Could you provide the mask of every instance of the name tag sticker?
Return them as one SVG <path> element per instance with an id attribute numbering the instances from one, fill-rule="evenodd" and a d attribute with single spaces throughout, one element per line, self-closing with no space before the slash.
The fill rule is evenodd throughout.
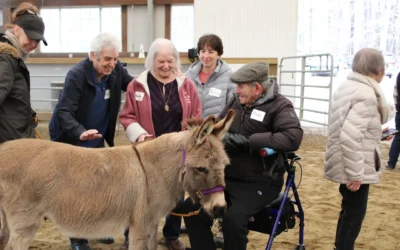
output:
<path id="1" fill-rule="evenodd" d="M 215 88 L 211 88 L 209 92 L 210 97 L 211 96 L 220 97 L 221 95 L 222 90 L 220 89 Z"/>
<path id="2" fill-rule="evenodd" d="M 265 116 L 265 112 L 263 111 L 258 110 L 254 109 L 252 112 L 251 116 L 250 117 L 250 118 L 261 122 L 263 121 Z"/>
<path id="3" fill-rule="evenodd" d="M 135 94 L 135 100 L 138 101 L 142 101 L 144 96 L 144 92 L 140 92 L 136 91 Z"/>
<path id="4" fill-rule="evenodd" d="M 108 89 L 105 91 L 105 95 L 104 99 L 109 99 L 110 97 L 110 89 Z"/>

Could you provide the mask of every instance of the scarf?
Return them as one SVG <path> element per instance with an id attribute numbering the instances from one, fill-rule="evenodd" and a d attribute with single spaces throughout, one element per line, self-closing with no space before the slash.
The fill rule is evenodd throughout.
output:
<path id="1" fill-rule="evenodd" d="M 377 100 L 377 107 L 379 114 L 380 112 L 381 120 L 381 124 L 385 124 L 388 121 L 390 112 L 391 110 L 381 89 L 378 83 L 372 78 L 355 72 L 350 72 L 347 78 L 350 80 L 361 82 L 367 85 L 373 89 L 375 93 Z"/>
<path id="2" fill-rule="evenodd" d="M 6 39 L 10 41 L 11 43 L 18 51 L 19 52 L 22 59 L 25 60 L 28 58 L 29 54 L 29 53 L 22 49 L 22 47 L 21 47 L 18 39 L 10 30 L 6 30 L 5 35 Z"/>

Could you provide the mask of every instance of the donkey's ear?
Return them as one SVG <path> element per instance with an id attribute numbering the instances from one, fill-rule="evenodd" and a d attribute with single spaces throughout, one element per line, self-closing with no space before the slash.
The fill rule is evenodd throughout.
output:
<path id="1" fill-rule="evenodd" d="M 212 132 L 214 124 L 215 124 L 215 117 L 213 116 L 209 116 L 202 124 L 198 130 L 196 136 L 196 144 L 198 145 L 202 143 L 206 137 L 207 136 Z"/>
<path id="2" fill-rule="evenodd" d="M 229 109 L 225 118 L 220 121 L 216 124 L 215 123 L 214 128 L 212 132 L 215 136 L 222 140 L 225 135 L 228 131 L 233 121 L 235 115 L 235 111 L 231 109 Z"/>

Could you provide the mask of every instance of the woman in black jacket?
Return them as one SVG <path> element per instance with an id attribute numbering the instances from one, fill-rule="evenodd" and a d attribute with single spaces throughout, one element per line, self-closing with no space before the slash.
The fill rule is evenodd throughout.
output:
<path id="1" fill-rule="evenodd" d="M 389 159 L 386 166 L 387 169 L 391 170 L 395 169 L 400 153 L 400 133 L 396 133 L 391 145 L 389 153 Z M 393 94 L 395 105 L 396 111 L 395 120 L 395 124 L 396 130 L 400 130 L 400 94 L 399 96 L 400 90 L 400 72 L 397 77 Z"/>
<path id="2" fill-rule="evenodd" d="M 31 108 L 30 97 L 30 79 L 29 72 L 24 62 L 24 60 L 28 57 L 29 53 L 36 49 L 40 41 L 47 45 L 44 35 L 45 26 L 43 21 L 39 16 L 37 7 L 29 3 L 21 3 L 12 14 L 12 24 L 8 25 L 5 34 L 0 34 L 0 143 L 10 140 L 22 138 L 35 138 L 34 128 L 37 123 L 36 115 Z"/>

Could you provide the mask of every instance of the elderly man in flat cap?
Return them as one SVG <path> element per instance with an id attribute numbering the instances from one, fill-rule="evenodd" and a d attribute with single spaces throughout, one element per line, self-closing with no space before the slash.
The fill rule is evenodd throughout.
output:
<path id="1" fill-rule="evenodd" d="M 219 116 L 221 118 L 225 116 L 228 109 L 236 110 L 236 115 L 227 135 L 224 140 L 226 150 L 231 160 L 231 164 L 226 167 L 225 174 L 226 185 L 225 194 L 228 204 L 228 208 L 223 220 L 223 232 L 225 240 L 224 250 L 245 250 L 247 245 L 248 223 L 250 218 L 271 202 L 278 197 L 284 182 L 284 168 L 274 168 L 275 174 L 269 175 L 269 169 L 276 156 L 267 157 L 264 164 L 259 155 L 260 149 L 265 147 L 282 151 L 293 151 L 298 149 L 302 140 L 303 132 L 291 101 L 278 93 L 278 85 L 271 82 L 268 77 L 269 64 L 262 62 L 254 62 L 244 66 L 232 74 L 230 80 L 237 85 L 236 94 L 228 103 Z M 211 250 L 216 249 L 211 230 L 212 220 L 205 213 L 201 213 L 197 216 L 184 217 L 188 232 L 192 250 Z M 187 199 L 181 210 L 185 212 L 196 209 L 196 205 Z"/>

